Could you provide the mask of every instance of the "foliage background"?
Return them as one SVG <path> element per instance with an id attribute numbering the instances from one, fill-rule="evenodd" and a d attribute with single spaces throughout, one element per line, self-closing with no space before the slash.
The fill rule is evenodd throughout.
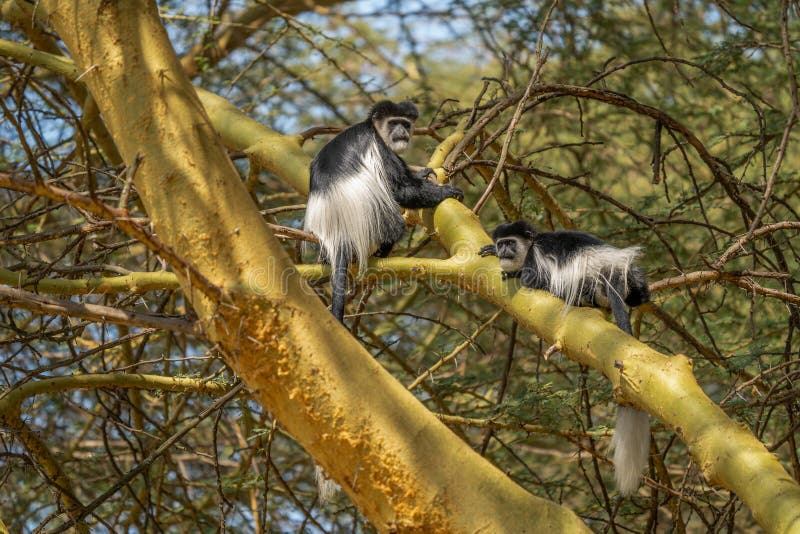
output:
<path id="1" fill-rule="evenodd" d="M 640 339 L 664 353 L 689 355 L 704 391 L 756 434 L 800 481 L 796 442 L 798 353 L 797 228 L 777 230 L 745 243 L 741 254 L 723 265 L 715 263 L 761 212 L 762 224 L 800 220 L 795 125 L 798 104 L 791 57 L 796 51 L 797 5 L 791 4 L 785 25 L 776 2 L 577 1 L 558 4 L 540 35 L 550 3 L 464 1 L 446 2 L 345 2 L 290 16 L 292 1 L 280 5 L 244 42 L 222 58 L 196 57 L 195 84 L 229 99 L 250 116 L 284 133 L 360 122 L 370 104 L 384 98 L 411 98 L 420 106 L 422 131 L 405 159 L 420 166 L 456 123 L 528 84 L 537 63 L 537 39 L 549 53 L 538 83 L 596 87 L 618 92 L 680 120 L 735 177 L 727 189 L 681 138 L 663 128 L 657 150 L 652 119 L 625 108 L 573 96 L 531 102 L 518 123 L 493 200 L 479 213 L 485 227 L 523 216 L 546 230 L 563 226 L 531 189 L 534 180 L 543 184 L 576 226 L 617 245 L 641 245 L 656 304 L 634 315 Z M 527 490 L 570 507 L 597 531 L 748 531 L 758 528 L 734 495 L 704 483 L 680 439 L 655 423 L 655 447 L 662 461 L 652 464 L 646 489 L 627 502 L 615 496 L 607 454 L 614 396 L 606 379 L 565 359 L 540 357 L 549 348 L 531 334 L 516 329 L 488 303 L 433 280 L 358 288 L 353 299 L 353 333 L 405 385 L 446 357 L 447 362 L 414 390 L 430 409 L 446 417 L 458 433 Z M 321 506 L 314 487 L 313 462 L 269 414 L 243 394 L 198 419 L 217 400 L 207 394 L 142 391 L 110 387 L 38 395 L 22 404 L 22 418 L 69 474 L 79 497 L 91 500 L 180 428 L 195 426 L 144 473 L 99 506 L 94 517 L 98 531 L 214 531 L 370 531 L 370 527 L 345 497 Z M 32 313 L 10 305 L 0 312 L 0 369 L 6 390 L 44 377 L 117 371 L 194 378 L 230 385 L 236 380 L 212 346 L 189 334 Z M 86 102 L 60 78 L 11 60 L 0 59 L 3 121 L 0 125 L 0 170 L 57 178 L 61 187 L 94 192 L 110 205 L 121 203 L 143 218 L 119 161 L 99 149 L 96 134 L 85 126 Z M 0 189 L 0 267 L 23 277 L 45 280 L 162 270 L 162 262 L 121 232 L 72 207 Z M 35 457 L 12 430 L 2 434 L 0 515 L 13 532 L 50 528 L 59 505 Z M 209 53 L 224 31 L 245 32 L 229 19 L 258 5 L 247 2 L 159 2 L 163 19 L 179 57 L 197 47 Z M 273 175 L 251 169 L 243 153 L 231 154 L 268 222 L 301 229 L 304 199 Z M 166 289 L 80 296 L 82 302 L 193 319 L 180 290 Z M 470 160 L 462 155 L 451 168 L 471 207 L 487 186 L 477 167 L 495 171 L 498 154 L 488 147 Z M 393 253 L 444 258 L 442 249 L 418 228 Z M 696 284 L 666 279 L 700 271 L 726 271 L 731 278 Z M 0 38 L 22 43 L 34 38 L 7 19 L 0 25 Z M 486 126 L 485 135 L 505 136 L 513 105 Z M 297 261 L 315 262 L 314 252 L 289 239 L 285 246 Z M 312 155 L 331 135 L 318 133 L 303 146 Z M 653 153 L 660 155 L 658 177 L 652 171 Z M 487 420 L 502 424 L 489 433 Z"/>

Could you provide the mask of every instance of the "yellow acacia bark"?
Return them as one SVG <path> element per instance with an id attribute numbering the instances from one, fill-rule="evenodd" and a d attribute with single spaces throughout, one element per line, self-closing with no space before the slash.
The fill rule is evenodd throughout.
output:
<path id="1" fill-rule="evenodd" d="M 281 247 L 265 226 L 211 126 L 204 109 L 175 56 L 153 2 L 51 1 L 41 3 L 70 51 L 126 163 L 141 159 L 134 182 L 160 239 L 214 284 L 226 289 L 218 302 L 181 280 L 213 340 L 222 347 L 230 364 L 278 419 L 339 483 L 376 527 L 383 531 L 450 532 L 521 532 L 586 531 L 584 524 L 571 511 L 528 494 L 463 443 L 394 380 L 308 291 Z M 263 139 L 276 159 L 291 160 Z"/>
<path id="2" fill-rule="evenodd" d="M 589 308 L 571 308 L 564 314 L 562 301 L 545 292 L 523 289 L 516 291 L 509 282 L 503 280 L 496 260 L 482 258 L 474 252 L 489 241 L 481 225 L 466 208 L 455 203 L 446 203 L 425 219 L 430 228 L 434 229 L 456 258 L 463 258 L 462 285 L 494 302 L 515 317 L 524 326 L 571 358 L 601 372 L 611 381 L 621 398 L 656 417 L 676 432 L 686 444 L 709 483 L 728 488 L 750 507 L 756 519 L 767 531 L 779 533 L 800 532 L 800 488 L 776 459 L 752 433 L 729 418 L 720 407 L 705 395 L 693 376 L 691 361 L 682 355 L 667 357 L 624 333 L 605 319 L 600 310 Z"/>
<path id="3" fill-rule="evenodd" d="M 496 260 L 478 258 L 474 251 L 490 241 L 476 217 L 458 202 L 448 201 L 423 217 L 426 225 L 454 255 L 448 260 L 392 258 L 371 263 L 378 272 L 384 266 L 397 267 L 409 276 L 433 275 L 456 282 L 506 310 L 527 327 L 574 359 L 606 374 L 623 399 L 651 413 L 673 429 L 686 443 L 709 481 L 731 489 L 750 507 L 759 523 L 770 532 L 800 532 L 800 488 L 766 449 L 752 434 L 735 423 L 703 393 L 693 376 L 690 361 L 681 355 L 670 358 L 621 333 L 593 309 L 574 309 L 562 314 L 562 302 L 545 293 L 525 290 L 516 292 L 502 280 Z M 308 192 L 308 161 L 296 136 L 282 136 L 253 120 L 217 96 L 198 89 L 199 96 L 214 127 L 228 146 L 249 152 L 255 160 L 301 192 Z M 356 347 L 347 358 L 328 363 L 323 355 L 321 367 L 317 349 L 327 354 L 326 342 L 335 343 L 350 352 L 353 340 L 338 334 L 339 328 L 331 324 L 321 339 L 313 340 L 311 353 L 288 353 L 289 341 L 276 348 L 285 358 L 255 377 L 271 384 L 270 372 L 277 372 L 289 378 L 282 386 L 299 384 L 293 380 L 313 366 L 307 392 L 293 390 L 287 393 L 302 398 L 312 387 L 328 393 L 327 399 L 303 398 L 300 404 L 326 401 L 324 406 L 358 406 L 357 399 L 347 398 L 335 376 L 318 377 L 329 372 L 331 363 L 342 381 L 360 380 L 362 368 L 344 367 L 358 357 Z M 321 323 L 331 319 L 303 301 L 269 295 L 270 299 L 250 303 L 276 319 L 271 325 L 255 325 L 256 339 L 264 339 L 264 332 L 281 324 L 281 308 L 295 314 L 304 326 L 310 313 Z M 301 442 L 325 462 L 332 460 L 310 442 L 327 439 L 332 451 L 340 452 L 349 447 L 331 442 L 332 436 L 298 435 Z M 248 226 L 246 243 L 263 245 L 264 254 L 281 255 L 267 238 Z M 88 25 L 72 28 L 66 40 L 84 38 L 88 48 L 97 47 Z M 250 261 L 222 282 L 241 285 L 253 273 Z M 199 253 L 188 246 L 177 249 L 199 265 L 214 259 L 217 253 Z M 435 152 L 429 166 L 438 167 L 459 135 L 458 131 Z M 155 219 L 164 216 L 153 209 L 170 210 L 167 199 L 149 198 L 147 205 Z M 351 424 L 334 414 L 335 425 L 329 425 L 329 411 L 321 414 L 319 422 L 329 430 Z M 181 204 L 173 208 L 180 218 L 198 202 L 174 196 Z M 123 123 L 130 118 L 124 110 L 103 110 L 104 116 Z M 114 104 L 113 98 L 127 98 L 124 90 L 99 98 L 106 106 Z M 77 60 L 83 69 L 95 63 L 89 49 Z M 308 277 L 321 275 L 320 266 L 299 266 Z M 215 222 L 224 220 L 227 229 L 239 219 L 215 213 Z M 252 347 L 256 354 L 275 354 L 276 347 Z M 146 146 L 157 153 L 160 137 L 156 135 Z M 252 356 L 246 353 L 237 365 L 253 365 Z M 291 359 L 305 368 L 283 367 Z M 91 87 L 102 71 L 86 79 Z M 193 228 L 194 221 L 190 216 L 185 228 Z M 330 470 L 339 481 L 342 472 Z M 128 140 L 127 160 L 133 151 Z M 254 325 L 242 323 L 252 333 Z M 313 331 L 319 330 L 318 324 L 309 324 Z M 141 180 L 154 180 L 150 173 Z M 195 230 L 203 237 L 202 225 Z M 176 119 L 185 116 L 171 111 Z M 270 398 L 262 397 L 271 409 Z M 33 61 L 48 62 L 43 56 Z M 475 500 L 463 501 L 469 507 Z M 210 279 L 220 282 L 219 274 Z M 135 29 L 119 27 L 130 33 Z M 439 475 L 431 473 L 430 481 Z"/>
<path id="4" fill-rule="evenodd" d="M 130 291 L 143 293 L 148 291 L 177 289 L 178 285 L 175 275 L 169 271 L 146 272 L 136 272 L 125 275 L 108 277 L 89 277 L 77 279 L 38 279 L 31 281 L 23 273 L 0 268 L 0 283 L 21 288 L 34 288 L 41 293 L 52 293 L 62 295 L 68 295 Z"/>
<path id="5" fill-rule="evenodd" d="M 384 261 L 391 266 L 393 272 L 416 277 L 431 275 L 452 281 L 494 302 L 543 339 L 559 346 L 561 351 L 573 359 L 604 373 L 624 400 L 660 419 L 683 439 L 709 482 L 728 488 L 739 496 L 752 510 L 755 518 L 767 531 L 779 533 L 800 532 L 800 488 L 775 458 L 752 434 L 728 417 L 702 390 L 694 378 L 690 361 L 683 354 L 669 358 L 625 334 L 608 322 L 598 310 L 577 307 L 563 314 L 563 302 L 545 292 L 513 289 L 512 285 L 503 281 L 497 260 L 480 258 L 475 252 L 491 242 L 477 217 L 462 204 L 448 199 L 433 211 L 426 211 L 423 221 L 452 255 L 448 260 L 394 258 L 369 262 L 378 272 Z M 456 132 L 437 148 L 427 166 L 440 168 L 449 150 L 463 135 Z M 301 192 L 307 193 L 307 171 L 288 177 L 278 171 L 279 175 Z M 228 134 L 228 123 L 218 124 L 213 110 L 210 116 L 226 144 L 234 145 Z M 239 149 L 252 145 L 247 140 L 235 139 Z M 256 128 L 253 120 L 243 116 L 242 121 Z M 286 136 L 283 143 L 291 144 L 294 138 Z M 214 110 L 218 112 L 225 107 L 218 104 Z"/>

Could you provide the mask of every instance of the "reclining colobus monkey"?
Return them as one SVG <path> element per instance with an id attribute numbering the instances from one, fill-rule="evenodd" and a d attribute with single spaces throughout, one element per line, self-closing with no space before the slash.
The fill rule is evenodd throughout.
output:
<path id="1" fill-rule="evenodd" d="M 628 334 L 632 333 L 626 305 L 637 306 L 650 300 L 648 285 L 642 270 L 634 263 L 640 251 L 638 247 L 618 249 L 587 233 L 574 231 L 538 232 L 526 220 L 499 225 L 492 234 L 494 244 L 483 247 L 478 254 L 483 256 L 494 255 L 499 258 L 501 267 L 507 277 L 519 277 L 522 287 L 545 290 L 564 300 L 569 305 L 583 305 L 611 308 L 617 326 Z M 650 433 L 648 414 L 627 406 L 619 406 L 616 428 L 612 441 L 616 485 L 621 495 L 630 496 L 638 490 L 642 473 L 647 466 Z"/>
<path id="2" fill-rule="evenodd" d="M 395 103 L 383 100 L 372 108 L 366 120 L 343 131 L 324 146 L 312 161 L 310 168 L 310 192 L 306 212 L 305 229 L 315 234 L 320 241 L 322 257 L 332 266 L 332 313 L 343 323 L 347 268 L 354 255 L 361 273 L 365 267 L 370 254 L 385 258 L 405 231 L 405 223 L 399 211 L 400 207 L 415 209 L 434 207 L 447 198 L 463 199 L 462 191 L 450 184 L 439 186 L 426 179 L 433 170 L 426 168 L 413 174 L 397 153 L 405 149 L 410 141 L 418 111 L 412 102 Z"/>

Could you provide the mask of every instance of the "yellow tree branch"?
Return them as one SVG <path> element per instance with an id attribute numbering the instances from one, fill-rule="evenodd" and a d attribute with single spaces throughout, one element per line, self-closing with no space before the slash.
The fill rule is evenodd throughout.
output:
<path id="1" fill-rule="evenodd" d="M 800 530 L 800 489 L 775 458 L 752 434 L 730 419 L 702 390 L 693 377 L 691 361 L 682 355 L 667 357 L 624 333 L 605 320 L 601 311 L 589 308 L 571 308 L 564 314 L 562 301 L 545 292 L 524 289 L 514 292 L 502 278 L 496 259 L 482 259 L 474 253 L 489 240 L 479 222 L 470 219 L 468 209 L 456 203 L 444 203 L 426 220 L 447 245 L 451 238 L 462 246 L 471 243 L 472 255 L 464 267 L 466 274 L 479 267 L 486 271 L 485 277 L 464 277 L 465 281 L 476 281 L 467 288 L 494 302 L 517 319 L 520 323 L 573 359 L 602 372 L 624 400 L 660 419 L 684 441 L 709 483 L 722 485 L 735 493 L 751 508 L 757 521 L 769 532 L 794 532 Z"/>
<path id="2" fill-rule="evenodd" d="M 180 287 L 176 276 L 171 272 L 166 271 L 150 272 L 135 272 L 125 275 L 109 277 L 90 277 L 78 279 L 54 278 L 30 279 L 22 272 L 17 272 L 4 269 L 0 269 L 0 283 L 19 288 L 34 289 L 39 293 L 45 293 L 63 295 L 76 295 L 98 293 L 113 293 L 128 292 L 141 293 L 160 290 L 174 290 Z"/>
<path id="3" fill-rule="evenodd" d="M 18 416 L 22 402 L 31 397 L 36 395 L 82 389 L 114 388 L 137 389 L 149 389 L 174 392 L 192 392 L 217 396 L 225 394 L 230 388 L 224 384 L 196 378 L 178 377 L 129 373 L 114 373 L 112 374 L 93 374 L 75 375 L 56 377 L 27 382 L 4 392 L 0 397 L 0 417 Z"/>
<path id="4" fill-rule="evenodd" d="M 297 276 L 284 278 L 284 273 L 296 272 L 286 253 L 267 229 L 211 126 L 205 111 L 174 53 L 153 2 L 105 2 L 90 0 L 72 3 L 46 1 L 41 4 L 81 70 L 126 163 L 141 155 L 141 163 L 133 180 L 159 237 L 214 284 L 228 288 L 217 302 L 180 281 L 214 341 L 219 343 L 229 363 L 257 394 L 259 400 L 308 449 L 378 529 L 435 532 L 472 531 L 519 532 L 533 523 L 548 531 L 587 531 L 581 520 L 566 508 L 531 496 L 457 438 L 386 372 L 330 314 Z M 246 139 L 257 156 L 307 188 L 307 160 L 297 141 L 270 134 Z M 218 108 L 207 112 L 235 121 L 238 111 Z M 255 293 L 247 286 L 260 269 L 264 286 Z M 236 123 L 239 134 L 246 126 Z"/>
<path id="5" fill-rule="evenodd" d="M 60 502 L 68 516 L 76 521 L 80 521 L 80 512 L 83 506 L 77 498 L 72 482 L 69 477 L 64 471 L 59 460 L 50 450 L 38 432 L 34 431 L 20 419 L 19 415 L 0 411 L 0 424 L 11 432 L 24 446 L 27 451 L 36 461 L 52 486 L 56 489 Z M 75 529 L 79 532 L 88 534 L 89 530 L 85 523 L 79 522 Z"/>
<path id="6" fill-rule="evenodd" d="M 683 439 L 708 480 L 730 489 L 748 505 L 759 523 L 769 532 L 793 532 L 800 528 L 800 488 L 777 461 L 756 438 L 733 421 L 703 393 L 693 376 L 690 361 L 681 355 L 670 358 L 627 336 L 605 320 L 597 310 L 576 308 L 562 314 L 563 302 L 543 292 L 526 290 L 516 292 L 503 280 L 496 260 L 480 258 L 475 252 L 490 241 L 477 218 L 457 201 L 447 200 L 431 213 L 422 214 L 424 221 L 451 253 L 449 261 L 459 266 L 458 283 L 502 308 L 547 342 L 557 344 L 569 357 L 604 373 L 611 381 L 623 399 L 659 418 Z M 308 157 L 300 151 L 301 136 L 282 136 L 249 118 L 219 97 L 200 91 L 202 101 L 215 128 L 228 146 L 248 151 L 260 165 L 278 175 L 299 192 L 308 192 Z M 295 430 L 299 440 L 309 448 L 362 507 L 364 502 L 356 497 L 343 472 L 335 467 L 335 459 L 310 443 L 323 438 L 316 432 Z M 464 134 L 457 131 L 435 154 L 428 166 L 441 167 L 450 146 L 462 147 Z M 332 322 L 326 329 L 331 343 L 351 346 L 348 340 L 336 335 L 339 330 Z M 332 391 L 331 402 L 341 407 L 349 404 L 330 382 L 323 388 Z M 363 369 L 348 365 L 341 376 L 357 383 Z M 329 436 L 330 450 L 344 451 L 341 442 Z M 294 376 L 300 369 L 280 367 L 269 369 Z M 392 407 L 392 411 L 415 411 L 412 407 L 402 403 Z M 362 508 L 369 517 L 382 517 L 378 509 Z M 318 316 L 317 322 L 307 327 L 311 332 L 327 319 Z M 103 109 L 104 115 L 118 115 L 113 110 Z M 87 84 L 101 73 L 87 76 Z M 325 353 L 325 343 L 315 346 Z M 92 42 L 91 35 L 84 35 L 87 42 Z M 82 64 L 93 63 L 84 57 Z M 265 245 L 261 250 L 275 250 Z M 273 309 L 268 316 L 276 317 Z"/>
<path id="7" fill-rule="evenodd" d="M 608 429 L 598 430 L 555 430 L 547 426 L 530 424 L 518 422 L 507 422 L 490 418 L 484 419 L 470 418 L 446 414 L 436 413 L 436 417 L 443 422 L 449 425 L 461 425 L 481 428 L 493 430 L 518 430 L 533 434 L 556 435 L 570 439 L 583 438 L 594 438 L 607 437 L 612 435 L 613 431 Z"/>

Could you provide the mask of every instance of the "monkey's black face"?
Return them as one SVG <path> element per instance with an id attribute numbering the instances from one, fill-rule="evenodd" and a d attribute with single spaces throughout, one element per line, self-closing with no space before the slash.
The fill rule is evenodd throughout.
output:
<path id="1" fill-rule="evenodd" d="M 375 127 L 381 137 L 390 149 L 396 152 L 400 152 L 406 149 L 409 143 L 413 130 L 413 122 L 407 118 L 403 117 L 388 117 L 374 121 Z"/>
<path id="2" fill-rule="evenodd" d="M 531 245 L 531 241 L 517 236 L 498 239 L 495 244 L 501 267 L 505 272 L 516 272 L 522 269 L 528 250 Z"/>
<path id="3" fill-rule="evenodd" d="M 508 259 L 516 257 L 517 253 L 518 245 L 516 238 L 504 238 L 497 241 L 496 244 L 498 255 L 499 258 L 503 258 Z"/>

